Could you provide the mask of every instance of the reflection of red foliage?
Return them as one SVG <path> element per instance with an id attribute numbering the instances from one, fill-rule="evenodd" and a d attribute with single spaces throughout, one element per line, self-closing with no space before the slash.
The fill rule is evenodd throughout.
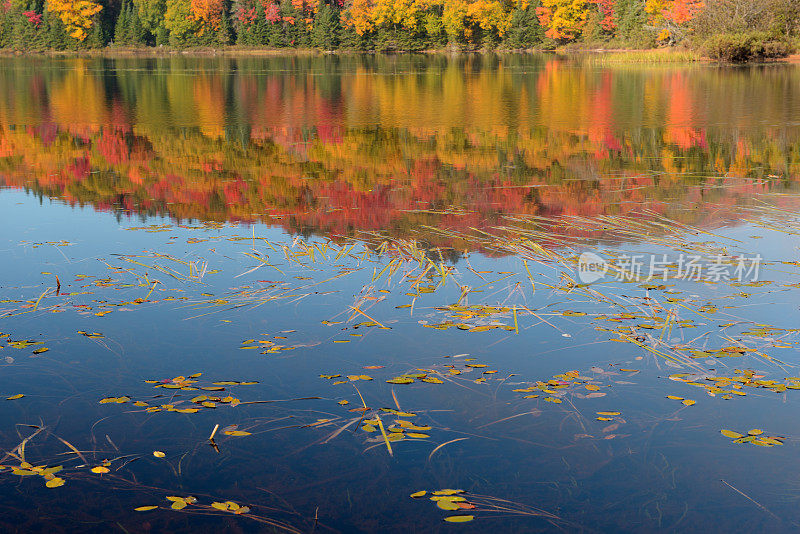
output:
<path id="1" fill-rule="evenodd" d="M 240 179 L 233 182 L 228 182 L 223 185 L 223 195 L 227 204 L 240 204 L 245 200 L 248 184 L 242 180 Z"/>
<path id="2" fill-rule="evenodd" d="M 797 178 L 790 163 L 775 157 L 778 134 L 770 130 L 727 137 L 705 132 L 707 107 L 680 70 L 661 72 L 649 92 L 648 114 L 656 125 L 645 135 L 637 135 L 629 125 L 643 123 L 624 115 L 631 109 L 619 105 L 622 95 L 613 70 L 581 71 L 552 60 L 530 87 L 542 104 L 535 112 L 544 115 L 532 131 L 521 128 L 508 138 L 502 128 L 492 130 L 495 118 L 461 124 L 450 117 L 425 131 L 412 120 L 378 118 L 381 108 L 358 109 L 364 101 L 398 100 L 402 93 L 372 94 L 373 86 L 351 88 L 352 98 L 316 76 L 232 76 L 237 118 L 228 115 L 222 77 L 198 76 L 190 96 L 203 103 L 203 116 L 179 131 L 139 118 L 140 111 L 120 93 L 108 97 L 98 115 L 114 125 L 57 123 L 65 103 L 54 105 L 46 78 L 33 74 L 28 87 L 40 123 L 16 130 L 0 126 L 0 155 L 13 158 L 0 176 L 6 184 L 79 203 L 185 219 L 248 221 L 261 220 L 290 230 L 347 236 L 359 230 L 387 231 L 398 236 L 427 225 L 463 232 L 508 224 L 508 215 L 573 216 L 628 215 L 647 208 L 694 225 L 712 224 L 716 219 L 732 218 L 735 207 L 769 185 L 744 179 L 721 188 L 705 187 L 705 176 L 747 176 L 751 168 Z M 583 231 L 566 225 L 551 229 L 558 233 L 576 235 Z M 690 208 L 711 203 L 719 209 L 703 211 Z M 299 59 L 286 59 L 289 72 Z"/>
<path id="3" fill-rule="evenodd" d="M 32 133 L 40 138 L 43 145 L 46 146 L 50 146 L 55 140 L 58 134 L 58 126 L 51 123 L 43 123 L 31 129 Z"/>
<path id="4" fill-rule="evenodd" d="M 105 157 L 107 162 L 112 165 L 117 165 L 128 161 L 129 152 L 128 147 L 120 131 L 116 130 L 112 132 L 105 132 L 100 138 L 97 146 L 101 154 Z"/>
<path id="5" fill-rule="evenodd" d="M 457 171 L 430 154 L 399 165 L 390 176 L 368 175 L 366 188 L 356 188 L 357 181 L 308 176 L 302 163 L 275 170 L 267 160 L 258 178 L 238 176 L 217 152 L 207 152 L 201 161 L 193 161 L 194 174 L 152 173 L 151 165 L 163 165 L 150 149 L 149 141 L 123 129 L 105 129 L 88 138 L 73 133 L 78 142 L 95 148 L 74 157 L 61 173 L 42 168 L 36 172 L 36 188 L 70 202 L 91 203 L 98 209 L 114 209 L 167 214 L 180 219 L 251 221 L 258 219 L 282 225 L 290 231 L 317 232 L 332 236 L 350 235 L 359 230 L 383 231 L 402 236 L 408 229 L 428 225 L 464 233 L 477 229 L 507 224 L 505 215 L 534 215 L 552 218 L 571 216 L 594 218 L 604 215 L 635 214 L 645 208 L 670 216 L 669 204 L 650 199 L 663 185 L 650 174 L 614 169 L 610 179 L 600 178 L 602 166 L 628 162 L 637 157 L 609 159 L 609 152 L 620 155 L 631 151 L 611 129 L 600 126 L 596 140 L 588 145 L 580 159 L 570 159 L 578 174 L 564 181 L 554 175 L 557 165 L 527 174 L 523 182 L 503 175 Z M 683 186 L 678 180 L 672 195 L 681 195 L 680 206 L 700 205 L 716 194 L 714 213 L 698 211 L 691 224 L 731 214 L 739 202 L 771 187 L 759 181 L 730 182 L 724 189 Z M 322 128 L 312 150 L 305 151 L 304 158 L 344 153 L 354 134 L 338 127 Z M 296 146 L 310 144 L 302 131 L 285 129 L 260 133 L 267 147 L 285 146 L 285 155 L 298 154 Z M 683 143 L 687 150 L 708 145 L 704 131 L 675 127 L 672 136 L 682 133 L 695 136 Z M 64 134 L 47 124 L 29 130 L 42 145 Z M 7 184 L 18 187 L 30 187 L 30 172 L 4 176 Z M 731 150 L 740 159 L 752 151 L 749 144 L 738 138 Z M 558 225 L 550 230 L 560 234 L 588 236 L 587 231 Z M 100 172 L 90 184 L 82 184 L 97 165 L 114 173 Z M 466 243 L 445 239 L 438 244 L 470 246 Z M 351 162 L 344 172 L 360 172 Z M 107 183 L 101 180 L 111 175 L 118 177 Z M 322 136 L 333 140 L 323 143 Z"/>
<path id="6" fill-rule="evenodd" d="M 91 163 L 88 153 L 82 157 L 75 159 L 73 163 L 66 168 L 67 173 L 71 174 L 78 182 L 88 177 L 91 171 Z"/>

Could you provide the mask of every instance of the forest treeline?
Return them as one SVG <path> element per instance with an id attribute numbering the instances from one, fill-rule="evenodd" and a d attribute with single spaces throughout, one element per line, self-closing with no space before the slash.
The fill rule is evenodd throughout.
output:
<path id="1" fill-rule="evenodd" d="M 0 48 L 19 50 L 65 50 L 136 46 L 215 47 L 234 45 L 245 47 L 342 49 L 380 51 L 408 51 L 443 48 L 466 49 L 545 49 L 566 46 L 649 48 L 680 44 L 701 50 L 709 56 L 732 61 L 785 56 L 793 51 L 800 37 L 800 3 L 795 0 L 2 0 L 0 7 Z"/>

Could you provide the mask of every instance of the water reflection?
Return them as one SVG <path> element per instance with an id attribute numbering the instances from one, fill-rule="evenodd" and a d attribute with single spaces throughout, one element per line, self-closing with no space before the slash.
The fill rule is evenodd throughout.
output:
<path id="1" fill-rule="evenodd" d="M 265 221 L 306 233 L 349 234 L 357 230 L 389 229 L 397 235 L 424 224 L 446 225 L 456 229 L 496 224 L 504 214 L 573 215 L 625 214 L 649 208 L 689 224 L 716 225 L 736 218 L 731 209 L 758 193 L 794 189 L 798 174 L 800 130 L 791 127 L 799 115 L 797 97 L 786 89 L 800 80 L 800 70 L 781 66 L 749 70 L 685 69 L 601 69 L 572 60 L 540 56 L 498 56 L 451 58 L 326 56 L 302 58 L 31 59 L 3 59 L 6 74 L 0 82 L 0 180 L 6 185 L 74 203 L 149 215 L 162 213 L 179 219 Z M 715 211 L 691 209 L 701 203 L 718 205 Z"/>

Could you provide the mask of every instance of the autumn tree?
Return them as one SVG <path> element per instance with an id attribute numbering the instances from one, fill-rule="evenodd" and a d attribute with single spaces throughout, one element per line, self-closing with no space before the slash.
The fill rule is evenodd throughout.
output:
<path id="1" fill-rule="evenodd" d="M 600 20 L 600 25 L 604 31 L 612 33 L 617 27 L 615 14 L 616 0 L 593 0 L 593 1 L 597 7 Z"/>
<path id="2" fill-rule="evenodd" d="M 223 0 L 190 0 L 190 4 L 191 14 L 194 19 L 200 23 L 200 35 L 209 30 L 218 31 L 223 9 Z"/>
<path id="3" fill-rule="evenodd" d="M 450 0 L 445 2 L 442 17 L 443 26 L 448 38 L 451 43 L 462 42 L 466 40 L 470 37 L 467 23 L 468 5 L 465 0 Z"/>
<path id="4" fill-rule="evenodd" d="M 546 29 L 546 36 L 554 40 L 563 41 L 574 40 L 580 36 L 589 16 L 591 3 L 587 0 L 542 0 L 541 5 L 537 10 L 540 22 Z"/>
<path id="5" fill-rule="evenodd" d="M 467 12 L 468 21 L 471 27 L 471 41 L 476 44 L 485 44 L 491 47 L 495 47 L 506 34 L 511 26 L 511 10 L 509 5 L 498 0 L 476 0 L 468 5 Z"/>
<path id="6" fill-rule="evenodd" d="M 193 16 L 192 9 L 189 0 L 167 0 L 166 5 L 166 11 L 164 17 L 165 26 L 170 35 L 170 44 L 177 46 L 185 46 L 198 43 L 196 37 L 200 34 L 202 27 L 201 23 Z"/>
<path id="7" fill-rule="evenodd" d="M 702 0 L 646 0 L 645 10 L 649 15 L 649 21 L 658 31 L 657 40 L 662 43 L 671 44 L 684 38 L 688 29 L 688 23 L 701 11 L 705 4 Z"/>
<path id="8" fill-rule="evenodd" d="M 94 23 L 93 17 L 99 13 L 102 9 L 101 5 L 90 0 L 48 0 L 47 9 L 57 14 L 65 26 L 70 36 L 79 41 L 83 41 L 87 36 Z"/>

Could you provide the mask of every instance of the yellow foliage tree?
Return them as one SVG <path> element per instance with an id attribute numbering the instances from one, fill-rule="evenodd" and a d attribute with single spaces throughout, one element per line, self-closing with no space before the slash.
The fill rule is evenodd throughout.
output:
<path id="1" fill-rule="evenodd" d="M 506 33 L 511 26 L 511 6 L 497 0 L 478 0 L 468 5 L 467 12 L 468 17 L 483 30 L 487 31 L 495 29 L 501 37 Z"/>
<path id="2" fill-rule="evenodd" d="M 537 12 L 541 25 L 547 28 L 546 35 L 551 38 L 565 40 L 574 39 L 580 36 L 589 14 L 590 2 L 586 0 L 542 0 Z"/>
<path id="3" fill-rule="evenodd" d="M 49 0 L 47 6 L 48 10 L 57 14 L 66 27 L 68 34 L 79 41 L 83 41 L 87 36 L 89 31 L 93 25 L 93 17 L 102 10 L 102 6 L 90 0 Z"/>
<path id="4" fill-rule="evenodd" d="M 444 27 L 450 41 L 454 42 L 459 40 L 468 33 L 467 21 L 468 5 L 465 0 L 453 0 L 445 2 L 442 17 Z"/>
<path id="5" fill-rule="evenodd" d="M 359 35 L 363 35 L 374 28 L 372 13 L 374 6 L 372 0 L 353 0 L 352 5 L 348 11 L 347 16 L 347 23 L 352 26 Z"/>

